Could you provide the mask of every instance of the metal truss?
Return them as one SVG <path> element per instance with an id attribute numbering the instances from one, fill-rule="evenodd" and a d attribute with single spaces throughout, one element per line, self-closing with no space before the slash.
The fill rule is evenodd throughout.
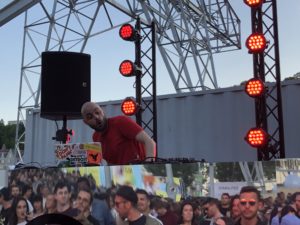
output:
<path id="1" fill-rule="evenodd" d="M 155 25 L 153 21 L 150 25 L 141 24 L 140 34 L 141 36 L 140 50 L 141 66 L 142 70 L 140 80 L 140 90 L 136 92 L 138 101 L 140 104 L 142 109 L 142 113 L 140 116 L 140 124 L 144 129 L 155 141 L 157 144 L 157 116 L 156 99 L 157 95 L 156 90 L 156 62 L 155 33 Z M 148 114 L 148 116 L 142 116 L 142 114 Z"/>
<path id="2" fill-rule="evenodd" d="M 247 183 L 247 185 L 254 185 L 254 183 L 258 183 L 263 193 L 267 192 L 266 191 L 265 179 L 264 174 L 262 163 L 261 161 L 256 161 L 254 162 L 239 162 L 240 168 L 244 177 L 244 178 Z M 252 165 L 252 170 L 250 170 L 249 166 L 251 167 Z M 274 165 L 274 170 L 275 168 L 275 163 Z"/>
<path id="3" fill-rule="evenodd" d="M 154 23 L 156 27 L 156 42 L 176 92 L 201 90 L 218 88 L 217 78 L 214 66 L 213 53 L 235 50 L 240 48 L 240 21 L 227 0 L 147 0 L 124 0 L 120 1 L 112 0 L 55 0 L 51 1 L 41 0 L 25 12 L 25 19 L 22 60 L 20 80 L 17 124 L 25 120 L 24 110 L 28 108 L 40 108 L 40 80 L 41 52 L 46 51 L 67 51 L 84 52 L 89 39 L 93 38 L 118 27 L 123 23 L 133 21 L 138 15 L 144 24 Z M 17 150 L 20 139 L 17 126 L 16 137 Z M 123 15 L 118 17 L 118 21 L 114 19 L 118 13 Z"/>
<path id="4" fill-rule="evenodd" d="M 255 100 L 256 122 L 257 127 L 263 128 L 269 135 L 269 141 L 266 146 L 258 149 L 258 160 L 269 160 L 279 158 L 285 158 L 284 133 L 282 109 L 281 84 L 279 48 L 278 34 L 277 13 L 276 0 L 266 0 L 260 8 L 252 9 L 252 32 L 263 33 L 268 42 L 268 47 L 263 53 L 255 54 L 253 56 L 254 77 L 259 78 L 265 82 L 272 82 L 276 85 L 268 84 L 266 94 L 260 98 Z"/>

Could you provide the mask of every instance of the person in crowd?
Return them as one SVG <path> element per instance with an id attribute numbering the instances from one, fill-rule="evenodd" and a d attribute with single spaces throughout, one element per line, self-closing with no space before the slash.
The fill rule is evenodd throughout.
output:
<path id="1" fill-rule="evenodd" d="M 193 202 L 195 206 L 194 212 L 194 216 L 195 218 L 196 224 L 203 225 L 209 225 L 210 221 L 207 220 L 206 215 L 207 217 L 206 212 L 203 211 L 202 207 L 204 200 L 199 198 L 195 198 L 194 200 L 193 198 Z"/>
<path id="2" fill-rule="evenodd" d="M 282 208 L 281 214 L 279 218 L 279 224 L 282 225 L 293 225 L 300 224 L 300 220 L 296 215 L 296 211 L 292 206 L 288 205 Z"/>
<path id="3" fill-rule="evenodd" d="M 239 195 L 234 195 L 231 199 L 230 214 L 230 218 L 235 222 L 240 219 L 241 213 L 239 206 Z"/>
<path id="4" fill-rule="evenodd" d="M 12 205 L 11 203 L 10 192 L 8 188 L 7 187 L 3 187 L 0 191 L 0 205 L 2 206 L 0 214 L 0 221 L 3 221 L 3 225 L 7 225 L 8 223 L 9 218 L 11 214 L 11 209 Z"/>
<path id="5" fill-rule="evenodd" d="M 35 218 L 39 216 L 44 214 L 43 201 L 43 199 L 41 195 L 35 195 L 32 200 L 33 208 L 33 218 Z"/>
<path id="6" fill-rule="evenodd" d="M 281 207 L 285 206 L 286 201 L 284 192 L 281 192 L 277 193 L 277 195 L 275 199 L 275 204 L 281 206 Z"/>
<path id="7" fill-rule="evenodd" d="M 80 212 L 77 208 L 73 208 L 72 206 L 71 197 L 71 188 L 67 181 L 59 181 L 55 186 L 54 191 L 55 197 L 57 204 L 56 210 L 58 214 L 59 213 L 64 214 L 72 217 L 76 217 Z"/>
<path id="8" fill-rule="evenodd" d="M 56 213 L 56 207 L 57 209 L 56 204 L 57 204 L 56 202 L 55 195 L 51 193 L 49 193 L 46 198 L 45 205 L 45 214 Z"/>
<path id="9" fill-rule="evenodd" d="M 228 217 L 222 217 L 218 218 L 215 222 L 214 225 L 232 225 L 235 223 Z"/>
<path id="10" fill-rule="evenodd" d="M 49 188 L 48 184 L 42 183 L 40 183 L 37 188 L 37 194 L 42 196 L 42 200 L 43 208 L 45 208 L 45 204 L 47 196 L 50 192 L 50 188 Z"/>
<path id="11" fill-rule="evenodd" d="M 222 215 L 227 216 L 229 217 L 230 215 L 230 207 L 231 199 L 229 194 L 227 193 L 222 193 L 221 198 L 221 202 L 220 211 Z"/>
<path id="12" fill-rule="evenodd" d="M 96 198 L 93 195 L 93 199 L 91 204 L 92 212 L 91 210 L 91 215 L 98 220 L 99 224 L 112 225 L 116 224 L 115 223 L 115 221 L 112 215 L 109 207 L 106 201 L 102 199 Z M 91 190 L 91 186 L 89 181 L 88 178 L 84 177 L 79 177 L 77 181 L 77 188 L 79 192 L 82 189 L 86 189 Z"/>
<path id="13" fill-rule="evenodd" d="M 204 201 L 203 206 L 206 211 L 207 217 L 210 218 L 210 225 L 213 225 L 216 221 L 219 218 L 224 216 L 220 211 L 220 201 L 218 199 L 209 197 L 209 198 L 206 199 L 206 201 Z"/>
<path id="14" fill-rule="evenodd" d="M 134 191 L 132 187 L 124 185 L 125 186 L 120 186 L 115 195 L 115 199 L 114 200 L 116 209 L 119 215 L 123 220 L 124 224 L 128 224 L 151 225 L 161 225 L 161 223 L 152 217 L 143 214 L 137 209 L 137 205 L 138 199 L 136 192 Z"/>
<path id="15" fill-rule="evenodd" d="M 31 202 L 30 201 L 31 197 L 33 193 L 33 190 L 31 186 L 27 184 L 24 184 L 22 188 L 22 195 L 26 200 L 29 208 L 29 212 L 32 213 L 33 213 L 33 207 Z"/>
<path id="16" fill-rule="evenodd" d="M 270 215 L 269 224 L 272 225 L 279 225 L 279 218 L 281 214 L 282 207 L 277 205 L 275 205 L 272 210 Z"/>
<path id="17" fill-rule="evenodd" d="M 131 162 L 145 160 L 146 157 L 156 157 L 156 147 L 155 143 L 141 127 L 128 117 L 124 116 L 119 116 L 107 118 L 100 106 L 92 102 L 87 102 L 83 104 L 81 111 L 84 123 L 91 127 L 95 131 L 93 135 L 93 141 L 97 142 L 101 142 L 103 158 L 110 164 L 127 164 Z"/>
<path id="18" fill-rule="evenodd" d="M 90 211 L 93 200 L 93 196 L 92 192 L 87 189 L 81 188 L 83 189 L 80 189 L 77 195 L 76 202 L 76 209 L 77 207 L 80 211 L 79 215 L 78 215 L 74 218 L 78 220 L 83 224 L 86 224 L 85 220 L 86 221 L 93 225 L 100 225 L 99 221 L 91 215 L 91 211 Z"/>
<path id="19" fill-rule="evenodd" d="M 10 190 L 10 194 L 12 198 L 15 198 L 20 196 L 21 194 L 20 186 L 16 184 L 12 184 L 14 185 L 11 185 Z"/>
<path id="20" fill-rule="evenodd" d="M 260 193 L 255 187 L 251 186 L 243 186 L 240 192 L 240 200 L 239 207 L 241 211 L 241 218 L 234 224 L 237 225 L 267 225 L 267 223 L 260 220 L 258 216 L 258 211 L 260 207 L 260 202 L 261 198 Z"/>
<path id="21" fill-rule="evenodd" d="M 156 211 L 158 216 L 156 217 L 165 225 L 173 225 L 178 223 L 178 220 L 179 218 L 177 214 L 170 210 L 170 206 L 168 202 L 165 200 L 161 199 L 157 199 L 154 203 L 153 208 L 154 206 L 155 211 Z"/>
<path id="22" fill-rule="evenodd" d="M 23 225 L 28 224 L 26 223 L 33 218 L 28 218 L 29 210 L 26 199 L 20 196 L 13 198 L 13 200 L 11 212 L 10 219 L 9 217 L 8 225 Z"/>
<path id="23" fill-rule="evenodd" d="M 300 192 L 295 192 L 295 193 L 291 195 L 291 206 L 295 209 L 296 213 L 296 215 L 299 219 L 300 217 Z"/>
<path id="24" fill-rule="evenodd" d="M 180 215 L 178 223 L 180 225 L 197 225 L 197 223 L 195 219 L 194 213 L 195 209 L 195 205 L 190 201 L 185 201 L 181 203 Z"/>
<path id="25" fill-rule="evenodd" d="M 137 207 L 139 211 L 145 215 L 147 215 L 154 218 L 156 220 L 162 225 L 162 222 L 152 215 L 150 213 L 151 209 L 150 208 L 151 200 L 150 202 L 150 197 L 147 191 L 143 189 L 136 189 L 136 193 L 138 198 Z"/>

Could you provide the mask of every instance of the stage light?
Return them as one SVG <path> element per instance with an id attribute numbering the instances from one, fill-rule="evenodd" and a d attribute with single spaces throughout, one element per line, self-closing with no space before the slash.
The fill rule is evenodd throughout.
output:
<path id="1" fill-rule="evenodd" d="M 261 128 L 251 128 L 247 133 L 246 137 L 245 138 L 246 142 L 251 146 L 256 148 L 260 148 L 265 146 L 267 144 L 268 140 L 268 134 Z"/>
<path id="2" fill-rule="evenodd" d="M 137 67 L 136 66 L 132 61 L 128 60 L 125 60 L 120 64 L 119 69 L 120 73 L 124 76 L 126 77 L 135 76 L 136 74 Z"/>
<path id="3" fill-rule="evenodd" d="M 246 42 L 246 46 L 248 49 L 250 54 L 251 53 L 260 53 L 264 51 L 267 45 L 267 42 L 265 37 L 264 34 L 260 33 L 253 33 L 247 38 Z"/>
<path id="4" fill-rule="evenodd" d="M 139 108 L 137 104 L 132 98 L 128 97 L 122 102 L 121 107 L 121 111 L 122 111 L 124 115 L 130 116 L 134 115 L 138 112 Z"/>
<path id="5" fill-rule="evenodd" d="M 264 0 L 244 0 L 244 3 L 250 7 L 253 8 L 260 7 L 262 4 Z"/>
<path id="6" fill-rule="evenodd" d="M 119 31 L 119 34 L 122 39 L 128 41 L 134 41 L 136 40 L 138 36 L 136 31 L 133 27 L 133 26 L 129 24 L 125 24 L 123 25 L 122 25 Z"/>
<path id="7" fill-rule="evenodd" d="M 253 98 L 262 96 L 265 90 L 265 88 L 264 84 L 262 80 L 257 78 L 253 78 L 249 80 L 248 80 L 246 84 L 245 85 L 245 91 L 250 97 L 254 97 Z"/>

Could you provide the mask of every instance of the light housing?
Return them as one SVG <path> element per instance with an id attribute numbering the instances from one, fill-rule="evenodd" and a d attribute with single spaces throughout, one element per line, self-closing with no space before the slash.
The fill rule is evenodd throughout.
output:
<path id="1" fill-rule="evenodd" d="M 132 25 L 128 24 L 123 24 L 125 25 L 122 25 L 119 31 L 119 35 L 123 40 L 128 41 L 135 41 L 137 39 L 137 35 L 138 36 L 136 31 Z"/>
<path id="2" fill-rule="evenodd" d="M 261 97 L 264 93 L 265 91 L 265 87 L 264 83 L 261 79 L 257 78 L 253 78 L 249 80 L 248 80 L 246 84 L 245 85 L 245 91 L 248 95 L 249 96 L 253 98 Z"/>
<path id="3" fill-rule="evenodd" d="M 256 128 L 251 128 L 247 133 L 245 139 L 247 143 L 251 146 L 255 148 L 261 148 L 265 146 L 267 144 L 269 136 L 268 135 L 262 128 L 258 128 L 254 127 Z"/>
<path id="4" fill-rule="evenodd" d="M 124 115 L 129 116 L 135 115 L 138 112 L 139 108 L 138 104 L 136 102 L 133 98 L 129 97 L 128 97 L 122 102 L 121 107 L 121 111 L 122 111 Z"/>
<path id="5" fill-rule="evenodd" d="M 244 0 L 244 3 L 249 6 L 249 7 L 254 8 L 260 7 L 263 3 L 264 0 Z"/>
<path id="6" fill-rule="evenodd" d="M 247 38 L 246 42 L 246 46 L 248 49 L 250 54 L 251 53 L 262 53 L 265 49 L 267 46 L 267 42 L 265 37 L 264 34 L 260 33 L 253 33 Z"/>

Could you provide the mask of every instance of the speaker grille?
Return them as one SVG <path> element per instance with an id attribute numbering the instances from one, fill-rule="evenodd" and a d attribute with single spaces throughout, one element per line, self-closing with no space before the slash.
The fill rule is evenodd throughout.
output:
<path id="1" fill-rule="evenodd" d="M 82 53 L 70 52 L 54 52 L 51 51 L 47 52 L 43 52 L 42 55 L 41 84 L 41 117 L 53 120 L 62 120 L 65 115 L 69 119 L 81 119 L 81 107 L 83 103 L 90 100 L 90 92 L 91 87 L 90 80 L 90 55 Z"/>

